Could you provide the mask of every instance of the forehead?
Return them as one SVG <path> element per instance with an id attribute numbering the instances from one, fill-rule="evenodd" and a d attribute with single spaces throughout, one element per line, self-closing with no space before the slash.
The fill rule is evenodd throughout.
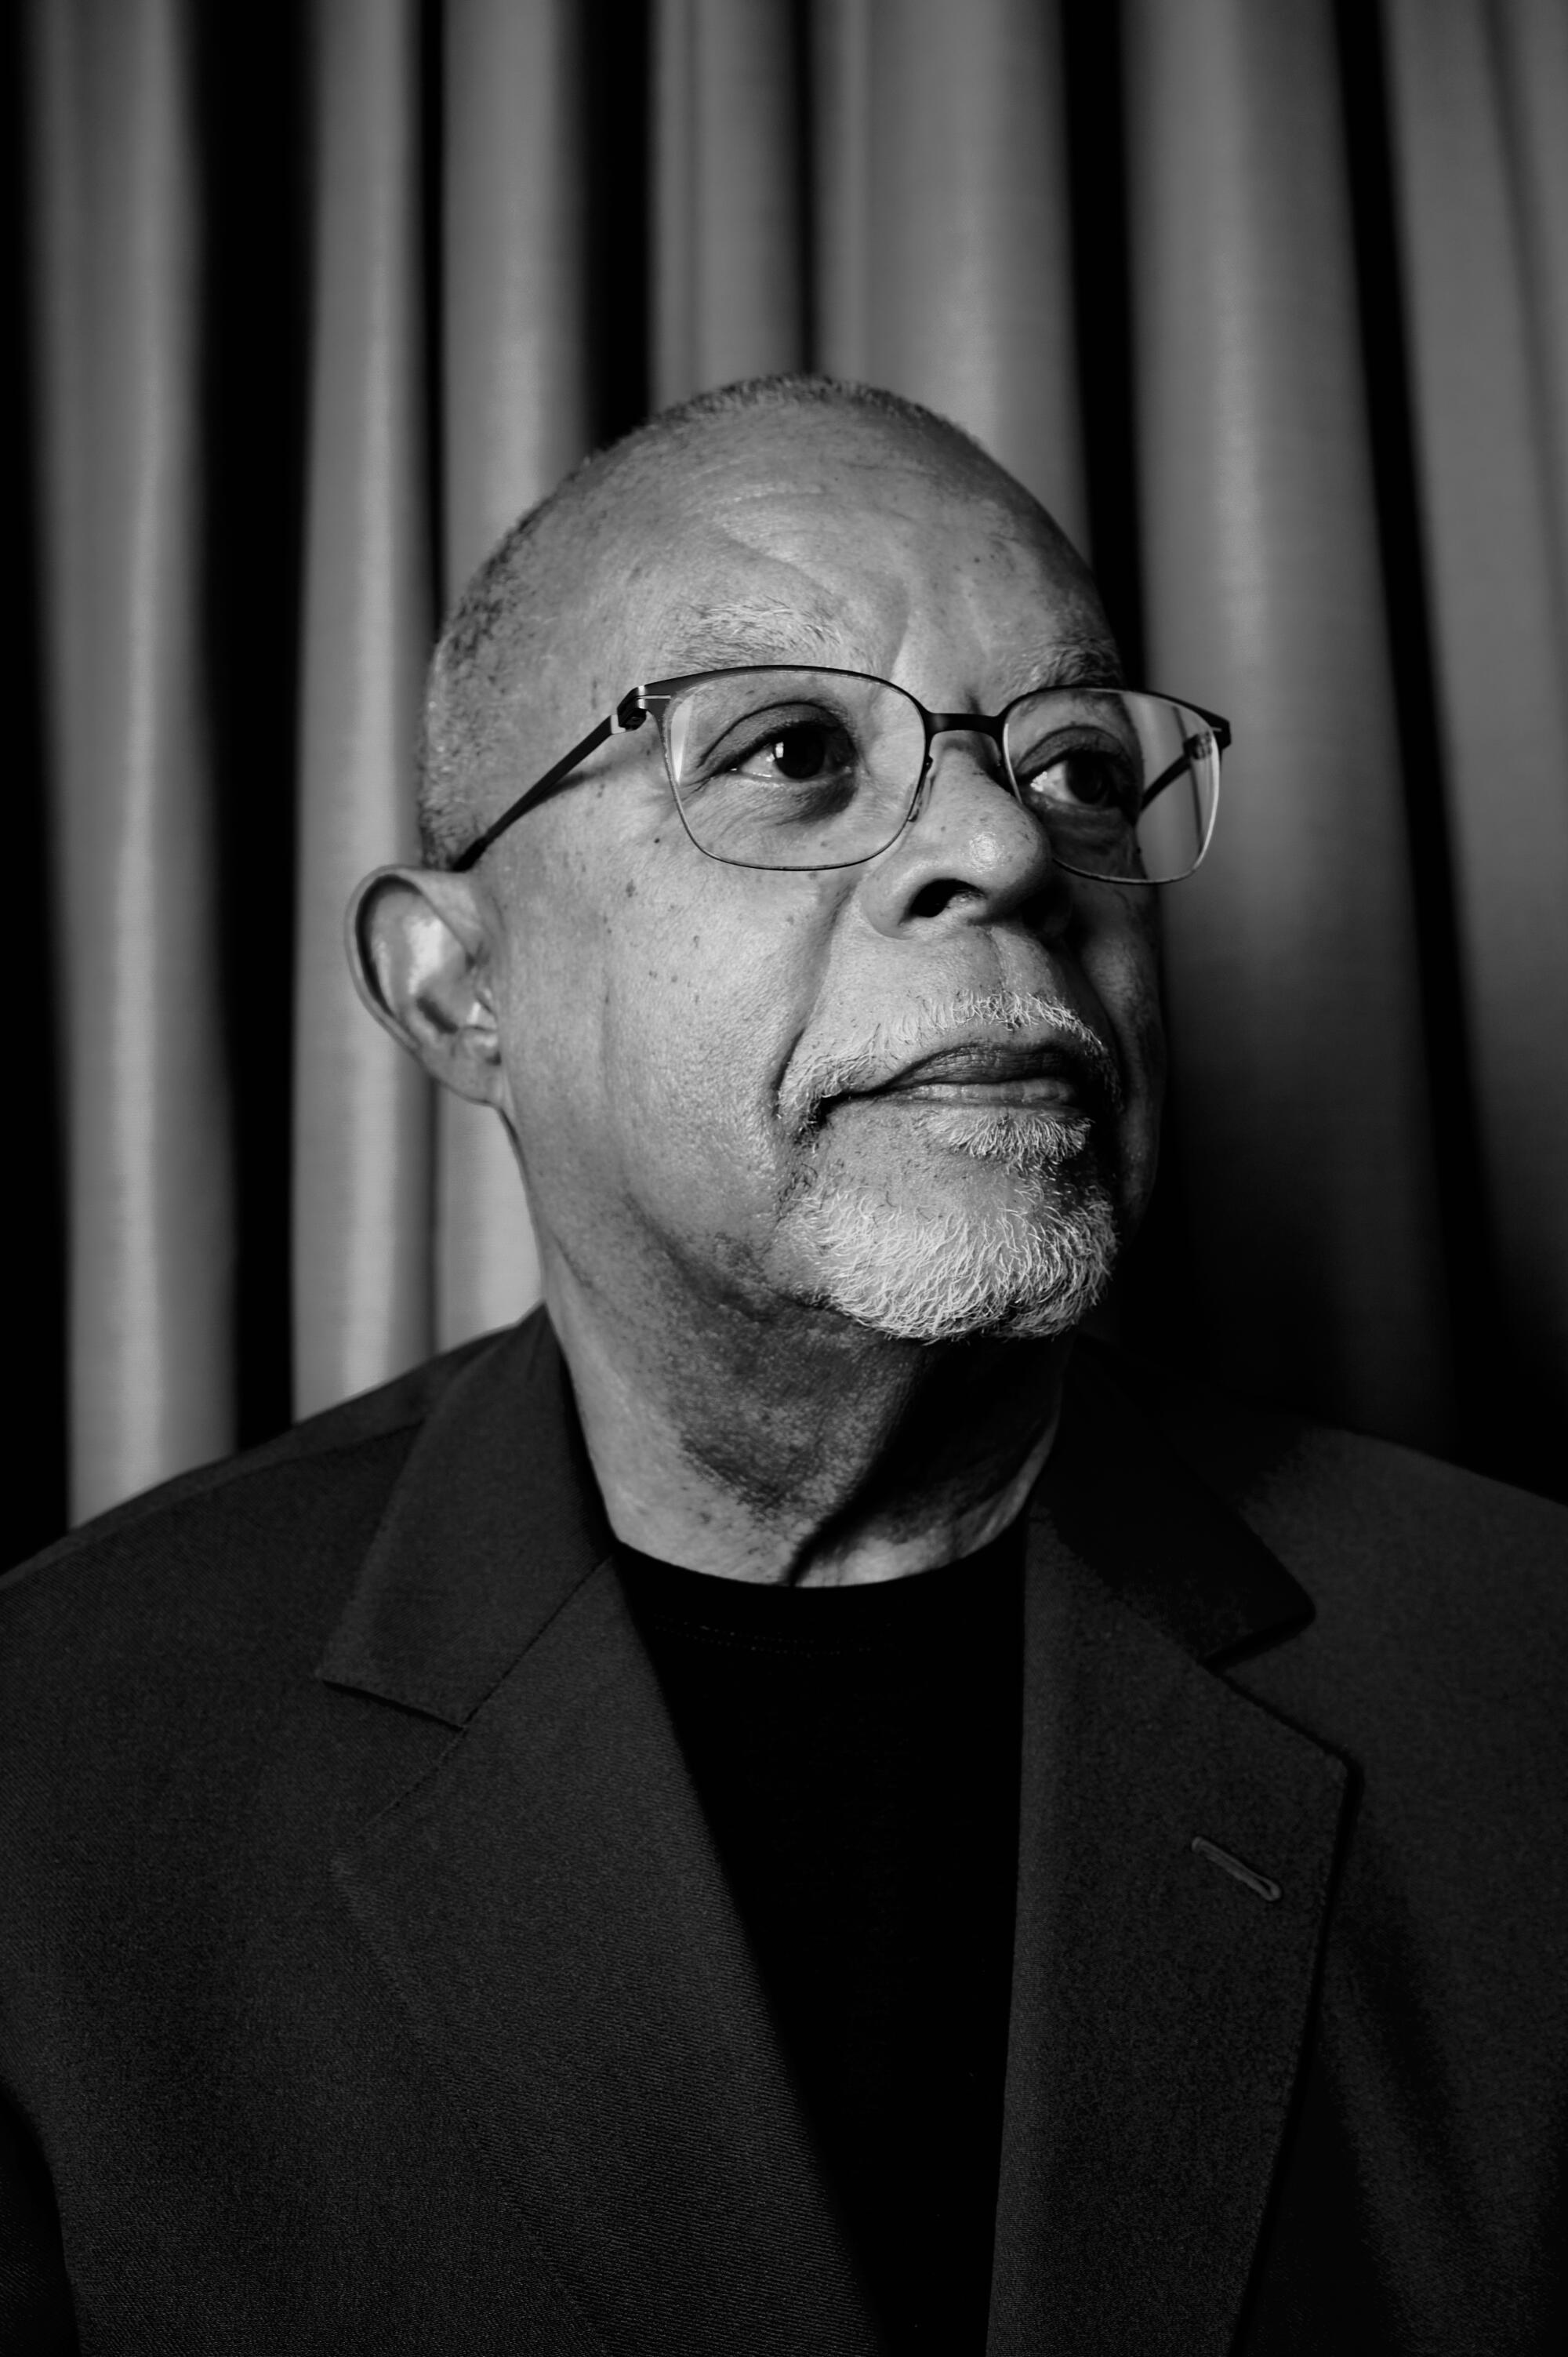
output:
<path id="1" fill-rule="evenodd" d="M 641 471 L 609 505 L 582 653 L 611 694 L 639 678 L 747 662 L 803 661 L 899 673 L 899 665 L 929 668 L 939 647 L 1026 686 L 1054 652 L 1084 648 L 1113 672 L 1115 653 L 1087 569 L 1043 512 L 999 468 L 945 436 L 833 416 L 737 418 Z"/>

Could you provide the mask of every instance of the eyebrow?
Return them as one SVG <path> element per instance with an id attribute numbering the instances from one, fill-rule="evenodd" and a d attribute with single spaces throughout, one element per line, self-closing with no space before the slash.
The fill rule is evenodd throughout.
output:
<path id="1" fill-rule="evenodd" d="M 1109 639 L 1084 635 L 1059 640 L 1035 658 L 1019 663 L 1004 675 L 1011 698 L 1043 688 L 1117 689 L 1124 684 L 1124 675 L 1116 646 Z"/>
<path id="2" fill-rule="evenodd" d="M 852 669 L 853 650 L 841 626 L 828 610 L 792 605 L 781 599 L 757 597 L 689 609 L 676 618 L 664 642 L 682 671 L 725 667 L 736 664 L 802 663 Z"/>

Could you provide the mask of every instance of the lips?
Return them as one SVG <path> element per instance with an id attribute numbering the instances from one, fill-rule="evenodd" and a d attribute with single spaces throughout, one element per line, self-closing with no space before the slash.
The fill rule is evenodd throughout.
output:
<path id="1" fill-rule="evenodd" d="M 993 1038 L 956 1041 L 929 1051 L 882 1077 L 869 1078 L 837 1096 L 838 1104 L 919 1100 L 937 1105 L 985 1104 L 1066 1115 L 1101 1114 L 1113 1110 L 1114 1079 L 1097 1071 L 1092 1057 L 1062 1042 Z"/>
<path id="2" fill-rule="evenodd" d="M 1078 1012 L 1035 991 L 958 992 L 946 1006 L 911 999 L 898 1016 L 874 1026 L 860 1044 L 834 1051 L 823 1041 L 804 1045 L 787 1071 L 779 1092 L 780 1112 L 789 1133 L 804 1142 L 841 1108 L 908 1105 L 940 1108 L 1048 1113 L 1065 1120 L 1120 1119 L 1125 1096 L 1118 1060 L 1110 1044 Z"/>
<path id="3" fill-rule="evenodd" d="M 1082 1061 L 1057 1047 L 992 1041 L 960 1044 L 929 1054 L 896 1073 L 874 1093 L 902 1092 L 939 1083 L 981 1085 L 1049 1081 L 1075 1085 L 1083 1078 Z"/>

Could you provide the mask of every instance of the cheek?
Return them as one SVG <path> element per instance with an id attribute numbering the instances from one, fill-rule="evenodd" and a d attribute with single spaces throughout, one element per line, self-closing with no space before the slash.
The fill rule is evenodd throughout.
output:
<path id="1" fill-rule="evenodd" d="M 1112 1027 L 1121 1056 L 1130 1112 L 1143 1100 L 1157 1108 L 1165 1075 L 1165 1038 L 1158 982 L 1158 916 L 1155 906 L 1141 899 L 1093 911 L 1078 944 L 1081 967 Z"/>
<path id="2" fill-rule="evenodd" d="M 605 994 L 601 1046 L 605 1071 L 630 1116 L 622 1125 L 640 1164 L 672 1161 L 681 1173 L 693 1176 L 732 1160 L 742 1141 L 753 1141 L 767 1100 L 780 992 L 756 944 L 732 940 L 724 930 L 695 922 L 684 912 L 640 936 L 616 963 Z"/>
<path id="3" fill-rule="evenodd" d="M 519 1054 L 534 1123 L 546 1121 L 560 1183 L 640 1204 L 662 1229 L 690 1232 L 746 1225 L 749 1209 L 765 1211 L 776 1196 L 779 1146 L 772 1111 L 776 1083 L 809 1008 L 815 962 L 810 907 L 739 870 L 734 875 L 672 845 L 650 844 L 615 877 L 564 875 L 523 957 L 517 1005 L 533 996 L 542 1007 L 533 1047 Z"/>
<path id="4" fill-rule="evenodd" d="M 1136 903 L 1131 910 L 1107 912 L 1107 921 L 1089 930 L 1080 946 L 1080 963 L 1110 1025 L 1117 1046 L 1126 1092 L 1119 1126 L 1117 1189 L 1125 1219 L 1134 1227 L 1141 1219 L 1155 1180 L 1165 1070 L 1165 1046 L 1158 984 L 1158 923 L 1156 911 Z"/>

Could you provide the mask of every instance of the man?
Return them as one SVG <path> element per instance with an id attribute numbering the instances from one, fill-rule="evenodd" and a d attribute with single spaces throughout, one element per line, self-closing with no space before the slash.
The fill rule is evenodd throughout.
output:
<path id="1" fill-rule="evenodd" d="M 598 457 L 511 535 L 468 589 L 435 659 L 424 777 L 424 866 L 368 879 L 349 934 L 367 1004 L 440 1081 L 499 1110 L 516 1143 L 544 1270 L 544 1312 L 240 1459 L 133 1501 L 5 1584 L 7 1900 L 1 1998 L 7 2349 L 36 2351 L 977 2352 L 1520 2352 L 1551 2346 L 1561 2318 L 1550 2226 L 1563 2147 L 1559 1510 L 1381 1446 L 1208 1404 L 1072 1341 L 1148 1200 L 1162 1094 L 1154 881 L 1190 870 L 1208 837 L 1224 725 L 1195 705 L 1129 692 L 1085 569 L 1038 506 L 955 428 L 886 395 L 781 379 L 699 399 Z"/>

